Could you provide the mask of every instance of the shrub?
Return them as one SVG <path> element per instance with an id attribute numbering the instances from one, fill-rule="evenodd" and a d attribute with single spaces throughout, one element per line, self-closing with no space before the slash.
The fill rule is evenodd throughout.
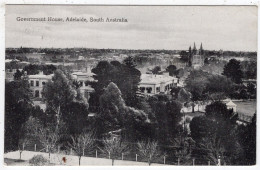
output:
<path id="1" fill-rule="evenodd" d="M 35 155 L 34 157 L 29 160 L 29 164 L 33 166 L 43 166 L 48 164 L 48 160 L 41 155 Z"/>

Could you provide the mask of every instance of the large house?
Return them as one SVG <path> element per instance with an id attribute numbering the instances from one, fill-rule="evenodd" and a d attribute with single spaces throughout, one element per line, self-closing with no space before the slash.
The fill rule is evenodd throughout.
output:
<path id="1" fill-rule="evenodd" d="M 94 89 L 88 84 L 91 82 L 95 81 L 93 77 L 94 73 L 88 72 L 84 72 L 78 71 L 80 72 L 73 72 L 72 74 L 72 78 L 78 82 L 79 82 L 80 86 L 80 91 L 84 96 L 85 98 L 89 99 L 90 97 L 90 93 L 94 92 Z"/>
<path id="2" fill-rule="evenodd" d="M 54 74 L 48 75 L 44 75 L 43 72 L 38 73 L 40 74 L 34 75 L 29 75 L 28 77 L 30 86 L 30 90 L 31 89 L 33 93 L 33 97 L 38 98 L 42 98 L 42 91 L 45 84 L 52 79 L 53 75 Z"/>
<path id="3" fill-rule="evenodd" d="M 153 95 L 162 93 L 165 94 L 169 93 L 171 88 L 177 86 L 178 80 L 178 78 L 166 75 L 160 75 L 146 74 L 142 74 L 141 77 L 141 81 L 138 86 L 141 93 L 144 94 L 149 95 Z"/>

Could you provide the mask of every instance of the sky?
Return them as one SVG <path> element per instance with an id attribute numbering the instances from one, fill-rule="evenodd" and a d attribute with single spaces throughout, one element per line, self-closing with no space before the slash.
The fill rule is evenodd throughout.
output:
<path id="1" fill-rule="evenodd" d="M 186 50 L 195 42 L 198 49 L 201 42 L 205 50 L 217 50 L 248 51 L 257 51 L 257 7 L 253 6 L 81 6 L 37 5 L 6 5 L 5 29 L 6 47 L 18 47 L 51 48 L 71 48 L 75 47 L 94 48 L 137 49 L 156 49 L 179 50 Z M 83 17 L 89 19 L 90 17 L 99 18 L 126 18 L 129 22 L 109 22 L 89 23 L 81 22 L 26 22 L 17 21 L 17 17 L 27 18 L 30 17 L 60 17 L 66 19 L 66 17 Z"/>

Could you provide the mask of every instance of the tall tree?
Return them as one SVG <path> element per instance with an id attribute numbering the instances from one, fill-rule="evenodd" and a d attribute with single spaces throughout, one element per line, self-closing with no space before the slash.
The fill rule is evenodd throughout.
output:
<path id="1" fill-rule="evenodd" d="M 43 96 L 46 102 L 47 108 L 47 109 L 51 111 L 56 115 L 53 115 L 53 117 L 56 121 L 56 127 L 58 128 L 60 122 L 62 118 L 62 114 L 68 110 L 69 108 L 68 109 L 69 104 L 73 101 L 76 95 L 76 91 L 73 87 L 71 82 L 69 80 L 61 70 L 56 70 L 51 82 L 46 83 L 46 84 L 43 89 Z"/>
<path id="2" fill-rule="evenodd" d="M 26 122 L 30 114 L 30 111 L 32 107 L 32 103 L 30 99 L 30 91 L 28 81 L 25 79 L 23 79 L 18 81 L 6 82 L 5 87 L 5 139 L 5 151 L 16 150 L 17 150 L 19 138 L 19 133 L 22 126 L 22 124 Z"/>
<path id="3" fill-rule="evenodd" d="M 144 112 L 140 110 L 135 109 L 126 105 L 124 99 L 122 98 L 122 94 L 118 87 L 114 83 L 110 83 L 103 94 L 100 97 L 100 111 L 98 115 L 99 122 L 102 124 L 101 131 L 100 133 L 108 133 L 108 132 L 116 130 L 121 129 L 125 135 L 122 136 L 126 137 L 130 140 L 134 140 L 137 138 L 143 137 L 143 135 L 146 129 L 141 127 L 144 127 L 151 122 L 148 118 L 148 115 Z"/>
<path id="4" fill-rule="evenodd" d="M 224 67 L 223 73 L 221 73 L 229 78 L 231 78 L 232 81 L 238 84 L 242 83 L 243 73 L 241 69 L 241 67 L 240 62 L 235 59 L 231 59 Z"/>
<path id="5" fill-rule="evenodd" d="M 170 76 L 174 76 L 177 68 L 176 67 L 175 65 L 169 65 L 166 69 L 166 71 L 168 71 Z"/>
<path id="6" fill-rule="evenodd" d="M 92 94 L 89 102 L 90 102 L 91 107 L 96 107 L 95 112 L 99 106 L 99 98 L 103 93 L 105 89 L 108 85 L 111 82 L 115 83 L 119 88 L 121 90 L 122 94 L 123 97 L 126 102 L 126 104 L 133 107 L 137 105 L 137 98 L 136 93 L 138 89 L 138 85 L 141 80 L 140 79 L 141 74 L 140 71 L 135 68 L 133 64 L 129 64 L 131 63 L 129 61 L 127 65 L 121 63 L 117 61 L 108 62 L 106 61 L 100 61 L 97 66 L 93 69 L 92 68 L 92 72 L 96 74 L 94 78 L 98 81 L 92 84 L 92 85 L 96 92 Z"/>

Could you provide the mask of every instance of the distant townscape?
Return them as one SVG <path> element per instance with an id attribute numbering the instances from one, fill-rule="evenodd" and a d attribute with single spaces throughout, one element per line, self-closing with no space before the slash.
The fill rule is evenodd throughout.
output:
<path id="1" fill-rule="evenodd" d="M 256 100 L 257 52 L 211 50 L 204 49 L 202 44 L 192 43 L 186 50 L 145 50 L 111 49 L 65 48 L 6 48 L 5 67 L 5 162 L 8 165 L 163 165 L 256 165 Z"/>

